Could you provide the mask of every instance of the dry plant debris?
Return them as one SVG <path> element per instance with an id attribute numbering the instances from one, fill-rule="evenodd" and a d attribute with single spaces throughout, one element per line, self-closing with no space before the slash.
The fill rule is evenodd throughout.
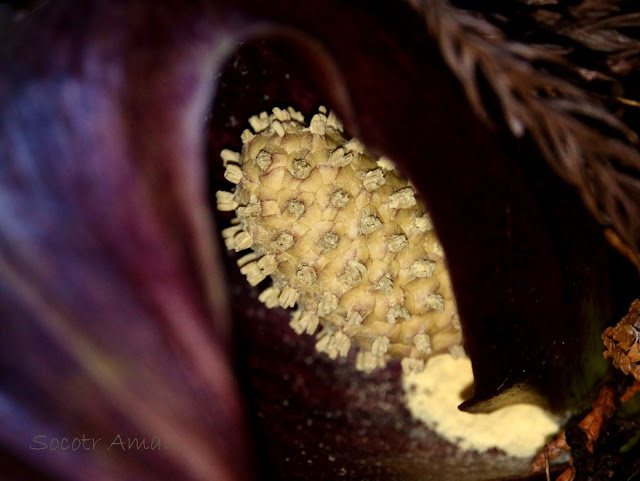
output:
<path id="1" fill-rule="evenodd" d="M 612 359 L 614 367 L 626 375 L 631 374 L 635 381 L 622 392 L 616 400 L 617 392 L 611 384 L 603 386 L 590 411 L 577 425 L 581 433 L 579 441 L 572 444 L 567 441 L 567 430 L 563 431 L 552 441 L 535 457 L 531 465 L 532 471 L 539 472 L 545 469 L 549 480 L 549 461 L 557 458 L 562 451 L 573 451 L 574 457 L 570 460 L 570 465 L 555 481 L 572 481 L 577 478 L 578 472 L 574 462 L 576 451 L 582 451 L 581 457 L 593 457 L 598 439 L 605 422 L 613 417 L 620 405 L 631 400 L 640 389 L 640 353 L 639 349 L 640 317 L 640 300 L 635 300 L 631 305 L 628 313 L 616 326 L 607 328 L 601 336 L 606 347 L 603 357 Z M 614 475 L 614 471 L 607 468 L 605 462 L 604 467 L 606 480 Z M 592 459 L 590 464 L 595 464 Z"/>
<path id="2" fill-rule="evenodd" d="M 640 332 L 640 300 L 635 300 L 631 305 L 629 312 L 616 326 L 607 328 L 603 333 L 602 338 L 606 348 L 604 356 L 612 359 L 613 366 L 626 374 L 630 374 L 634 377 L 636 381 L 640 381 L 640 348 L 639 344 Z"/>
<path id="3" fill-rule="evenodd" d="M 617 408 L 615 400 L 615 392 L 613 388 L 609 386 L 602 387 L 598 396 L 592 405 L 592 410 L 578 423 L 578 427 L 583 431 L 586 436 L 585 448 L 589 453 L 594 454 L 594 442 L 598 439 L 603 422 L 610 418 L 615 412 Z M 545 469 L 548 476 L 549 470 L 549 461 L 555 459 L 560 455 L 562 451 L 571 451 L 571 446 L 567 443 L 566 432 L 562 431 L 555 439 L 546 445 L 542 451 L 534 459 L 531 466 L 532 471 L 539 472 Z M 574 481 L 576 474 L 576 469 L 572 461 L 571 464 L 555 481 Z"/>

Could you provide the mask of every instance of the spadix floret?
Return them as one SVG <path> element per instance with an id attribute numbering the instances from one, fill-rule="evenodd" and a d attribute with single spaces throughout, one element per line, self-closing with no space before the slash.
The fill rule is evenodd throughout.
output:
<path id="1" fill-rule="evenodd" d="M 290 326 L 299 334 L 312 334 L 320 327 L 316 348 L 332 358 L 346 355 L 353 344 L 359 349 L 355 366 L 367 372 L 383 365 L 391 358 L 401 359 L 406 370 L 421 370 L 425 360 L 435 354 L 461 349 L 461 331 L 443 251 L 436 238 L 430 218 L 411 184 L 401 177 L 391 160 L 372 158 L 358 139 L 345 139 L 340 121 L 322 107 L 306 126 L 302 114 L 289 107 L 262 113 L 248 120 L 254 132 L 244 130 L 242 151 L 238 153 L 225 149 L 221 154 L 226 168 L 225 177 L 236 186 L 232 192 L 217 192 L 218 209 L 237 213 L 232 226 L 223 230 L 226 247 L 237 251 L 251 249 L 252 253 L 239 259 L 240 270 L 254 286 L 270 277 L 271 281 L 259 298 L 268 307 L 295 307 Z"/>

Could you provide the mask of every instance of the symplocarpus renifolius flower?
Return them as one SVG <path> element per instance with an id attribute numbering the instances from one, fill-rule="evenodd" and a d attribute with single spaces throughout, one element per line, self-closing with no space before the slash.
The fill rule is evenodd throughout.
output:
<path id="1" fill-rule="evenodd" d="M 218 209 L 237 213 L 230 226 L 221 231 L 227 247 L 236 251 L 251 251 L 236 261 L 252 286 L 268 277 L 273 281 L 259 297 L 268 307 L 297 308 L 292 315 L 291 327 L 299 334 L 314 334 L 320 326 L 316 348 L 333 358 L 347 355 L 352 342 L 359 348 L 355 367 L 367 372 L 384 365 L 389 357 L 401 359 L 404 369 L 422 371 L 425 360 L 434 354 L 445 352 L 463 355 L 460 326 L 442 249 L 434 233 L 432 222 L 411 186 L 401 176 L 390 159 L 372 159 L 356 139 L 345 140 L 341 122 L 322 106 L 306 126 L 301 113 L 290 107 L 248 119 L 255 132 L 246 129 L 242 135 L 243 147 L 240 153 L 224 149 L 221 154 L 226 169 L 225 178 L 237 186 L 232 192 L 220 191 L 216 194 Z"/>
<path id="2" fill-rule="evenodd" d="M 2 405 L 2 474 L 38 479 L 252 479 L 488 479 L 528 473 L 528 459 L 517 459 L 498 449 L 467 451 L 411 417 L 404 402 L 402 359 L 421 361 L 428 350 L 450 350 L 450 338 L 412 321 L 442 308 L 444 333 L 461 339 L 473 363 L 474 391 L 463 405 L 465 410 L 490 411 L 517 401 L 536 402 L 562 414 L 587 403 L 608 364 L 601 361 L 600 332 L 626 312 L 636 280 L 611 250 L 603 233 L 632 260 L 635 236 L 636 97 L 632 6 L 614 1 L 601 9 L 591 1 L 565 7 L 551 2 L 517 2 L 507 11 L 494 2 L 466 11 L 446 1 L 405 2 L 316 2 L 294 5 L 285 1 L 111 2 L 49 1 L 2 33 L 0 52 L 0 261 Z M 349 232 L 323 232 L 317 244 L 297 233 L 295 222 L 280 225 L 290 235 L 262 241 L 253 220 L 250 189 L 237 225 L 216 210 L 215 191 L 230 189 L 218 160 L 221 149 L 241 150 L 240 136 L 252 114 L 293 105 L 310 120 L 323 103 L 345 122 L 344 153 L 367 154 L 360 185 L 364 201 L 389 184 L 394 191 L 363 219 L 353 209 L 356 237 L 376 238 L 394 223 L 382 223 L 387 201 L 398 192 L 397 211 L 430 213 L 432 247 L 411 256 L 396 270 L 381 256 L 382 276 L 362 245 L 346 263 L 335 261 L 336 283 L 319 284 L 332 295 L 322 307 L 341 319 L 317 325 L 327 333 L 319 341 L 306 333 L 315 323 L 313 289 L 300 289 L 314 277 L 316 257 L 253 288 L 241 268 L 256 282 L 270 269 L 271 241 L 284 260 L 290 242 L 306 242 L 316 249 L 339 250 Z M 58 436 L 172 438 L 164 452 L 45 452 L 29 449 L 29 440 L 43 432 Z M 291 283 L 297 283 L 299 317 L 291 329 L 291 311 L 270 306 Z M 401 306 L 393 293 L 407 267 L 409 284 L 435 284 Z M 373 285 L 376 304 L 348 298 L 347 284 L 360 279 Z M 225 252 L 224 242 L 238 246 L 265 249 L 241 267 Z M 387 249 L 411 244 L 410 225 L 388 233 Z M 612 469 L 626 480 L 633 472 L 633 446 Z M 310 163 L 300 153 L 288 173 L 302 185 Z M 452 293 L 443 289 L 438 256 L 446 258 Z M 395 161 L 394 171 L 379 164 L 382 155 Z M 447 302 L 454 292 L 458 323 Z M 238 169 L 229 168 L 226 178 L 238 181 Z M 345 358 L 346 343 L 340 331 L 354 344 Z M 269 151 L 255 165 L 268 165 Z"/>

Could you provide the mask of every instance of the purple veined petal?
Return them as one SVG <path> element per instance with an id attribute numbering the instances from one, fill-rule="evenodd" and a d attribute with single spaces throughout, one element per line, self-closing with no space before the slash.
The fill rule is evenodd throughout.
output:
<path id="1" fill-rule="evenodd" d="M 233 351 L 227 302 L 209 210 L 202 153 L 205 116 L 215 82 L 213 72 L 227 53 L 233 37 L 223 28 L 214 28 L 210 8 L 199 13 L 174 7 L 131 6 L 124 2 L 59 2 L 46 5 L 16 27 L 4 42 L 2 59 L 0 139 L 1 165 L 0 259 L 2 311 L 2 450 L 6 454 L 8 474 L 25 464 L 56 479 L 251 479 L 250 447 L 243 406 L 229 357 Z M 90 450 L 53 450 L 54 439 L 84 437 L 101 440 Z M 147 446 L 127 444 L 134 437 Z"/>

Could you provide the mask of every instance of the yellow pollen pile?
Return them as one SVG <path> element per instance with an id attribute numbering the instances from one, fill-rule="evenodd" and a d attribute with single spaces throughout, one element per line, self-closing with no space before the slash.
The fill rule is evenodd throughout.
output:
<path id="1" fill-rule="evenodd" d="M 316 348 L 333 359 L 347 355 L 353 342 L 359 349 L 356 361 L 357 369 L 368 371 L 384 366 L 389 358 L 400 359 L 406 372 L 423 370 L 426 359 L 437 353 L 463 354 L 459 321 L 442 248 L 436 237 L 429 217 L 411 185 L 400 175 L 391 161 L 385 158 L 374 160 L 356 139 L 344 139 L 342 124 L 322 106 L 307 126 L 301 113 L 289 107 L 285 109 L 274 108 L 271 116 L 264 112 L 249 119 L 252 130 L 242 132 L 242 152 L 222 151 L 226 179 L 237 186 L 232 192 L 220 191 L 216 193 L 218 210 L 235 212 L 237 216 L 222 233 L 228 250 L 249 251 L 237 261 L 251 286 L 270 278 L 272 282 L 258 298 L 268 307 L 297 308 L 292 314 L 291 327 L 299 334 L 314 334 L 320 327 Z"/>
<path id="2" fill-rule="evenodd" d="M 413 417 L 423 422 L 441 436 L 463 449 L 484 452 L 490 449 L 498 449 L 513 457 L 530 458 L 536 454 L 552 436 L 558 432 L 561 420 L 538 406 L 518 404 L 502 408 L 489 414 L 473 414 L 461 411 L 457 408 L 464 400 L 462 394 L 473 382 L 473 374 L 470 360 L 466 357 L 454 359 L 450 356 L 443 355 L 431 357 L 423 372 L 410 374 L 403 377 L 403 384 L 406 396 L 406 404 Z"/>

